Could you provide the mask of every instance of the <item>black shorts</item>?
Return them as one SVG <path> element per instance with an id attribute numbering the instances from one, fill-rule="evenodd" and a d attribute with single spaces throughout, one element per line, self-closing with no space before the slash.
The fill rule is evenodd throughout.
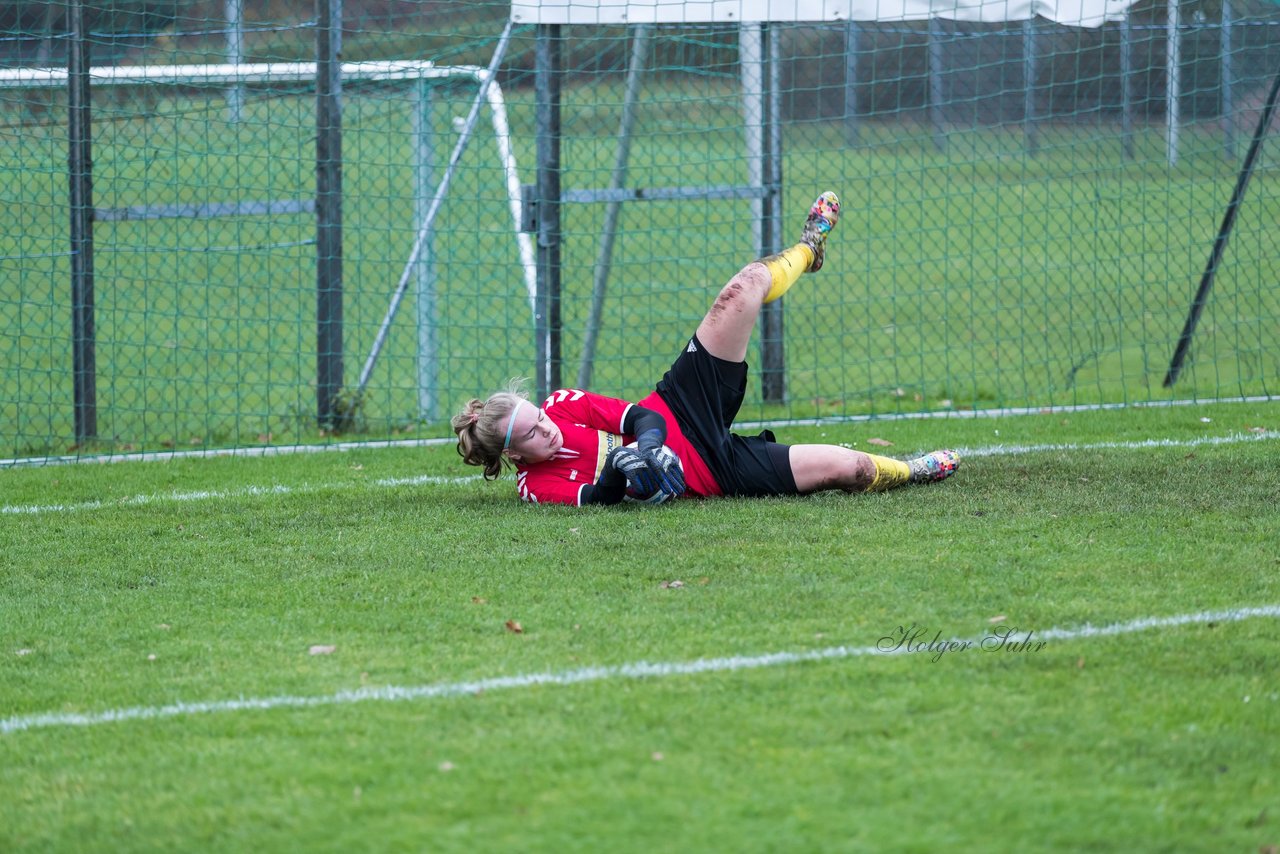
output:
<path id="1" fill-rule="evenodd" d="M 708 353 L 695 336 L 655 388 L 677 419 L 680 429 L 703 458 L 716 481 L 726 495 L 750 497 L 798 494 L 789 460 L 789 446 L 777 443 L 769 430 L 751 438 L 732 433 L 730 429 L 744 399 L 748 369 L 747 363 L 722 360 Z"/>

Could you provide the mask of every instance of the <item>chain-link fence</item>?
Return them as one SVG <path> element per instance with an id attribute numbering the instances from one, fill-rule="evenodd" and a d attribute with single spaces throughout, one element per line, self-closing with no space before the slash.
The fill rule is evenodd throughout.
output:
<path id="1" fill-rule="evenodd" d="M 328 0 L 323 3 L 233 3 L 0 4 L 0 443 L 10 455 L 271 444 L 345 435 L 445 434 L 449 411 L 517 374 L 637 399 L 648 392 L 692 331 L 721 284 L 744 263 L 795 238 L 811 198 L 831 187 L 846 203 L 825 267 L 782 300 L 753 362 L 765 369 L 742 414 L 776 418 L 1273 394 L 1280 377 L 1277 171 L 1264 143 L 1177 383 L 1162 384 L 1280 62 L 1280 19 L 1271 6 L 1184 6 L 1171 30 L 1166 7 L 1142 8 L 1095 29 L 1042 22 L 950 22 L 515 28 L 493 75 L 487 73 L 509 17 L 506 5 Z M 530 187 L 548 174 L 547 129 L 558 138 L 561 242 L 552 304 Z M 559 55 L 559 124 L 550 125 L 538 56 L 551 39 Z"/>

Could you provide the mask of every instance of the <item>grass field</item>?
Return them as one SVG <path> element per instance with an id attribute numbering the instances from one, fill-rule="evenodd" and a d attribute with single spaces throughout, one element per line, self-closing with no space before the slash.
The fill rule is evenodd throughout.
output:
<path id="1" fill-rule="evenodd" d="M 1261 851 L 1280 844 L 1280 685 L 1276 683 L 1280 564 L 1275 467 L 1280 404 L 1240 404 L 969 419 L 851 423 L 779 429 L 782 441 L 831 441 L 896 454 L 945 445 L 968 449 L 961 471 L 948 483 L 869 497 L 687 502 L 650 510 L 518 506 L 510 480 L 484 484 L 445 446 L 275 457 L 64 466 L 1 471 L 0 548 L 0 851 L 284 850 L 785 851 Z M 915 644 L 960 638 L 978 646 L 876 654 L 915 630 Z M 1032 634 L 1023 647 L 981 642 L 1009 629 Z"/>

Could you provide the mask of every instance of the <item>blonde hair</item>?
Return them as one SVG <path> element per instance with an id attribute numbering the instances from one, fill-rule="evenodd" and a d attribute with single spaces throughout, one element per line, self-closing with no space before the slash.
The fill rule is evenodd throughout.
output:
<path id="1" fill-rule="evenodd" d="M 514 409 L 529 398 L 523 388 L 524 380 L 518 378 L 510 380 L 505 390 L 490 395 L 487 400 L 471 399 L 459 414 L 452 418 L 451 425 L 458 438 L 457 451 L 467 465 L 483 466 L 484 479 L 495 479 L 501 475 L 506 458 L 503 453 L 508 422 Z"/>

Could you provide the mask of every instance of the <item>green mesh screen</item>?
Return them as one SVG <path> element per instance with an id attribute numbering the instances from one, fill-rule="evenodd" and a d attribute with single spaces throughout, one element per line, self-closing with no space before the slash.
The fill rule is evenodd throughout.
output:
<path id="1" fill-rule="evenodd" d="M 1274 395 L 1280 380 L 1280 168 L 1265 142 L 1182 375 L 1171 389 L 1161 385 L 1280 59 L 1280 16 L 1266 3 L 1222 8 L 1196 4 L 1180 16 L 1177 110 L 1171 123 L 1165 6 L 1137 5 L 1126 21 L 1082 30 L 1041 21 L 980 24 L 949 22 L 769 25 L 780 119 L 782 239 L 796 238 L 810 201 L 829 187 L 846 203 L 822 272 L 804 279 L 782 300 L 785 396 L 767 402 L 754 381 L 742 417 L 784 418 Z M 316 94 L 313 80 L 277 79 L 232 86 L 182 79 L 121 84 L 94 76 L 91 94 L 97 436 L 75 436 L 67 87 L 7 79 L 0 91 L 0 454 L 17 457 L 76 451 L 160 450 L 332 440 L 316 421 Z M 342 96 L 343 378 L 353 410 L 345 436 L 447 435 L 447 415 L 467 399 L 539 371 L 527 265 L 511 207 L 511 164 L 525 185 L 536 177 L 535 29 L 518 27 L 495 79 L 509 124 L 497 130 L 487 105 L 458 161 L 418 266 L 406 267 L 423 218 L 478 92 L 474 69 L 488 65 L 508 15 L 505 5 L 347 0 L 343 5 L 343 61 L 425 60 L 458 73 L 425 81 L 344 79 Z M 620 184 L 634 192 L 750 185 L 748 137 L 760 133 L 758 112 L 745 104 L 739 28 L 728 24 L 649 27 L 641 50 L 633 51 L 636 28 L 563 27 L 562 184 L 567 197 Z M 581 372 L 606 224 L 616 222 L 590 372 L 592 390 L 637 399 L 651 390 L 726 279 L 759 254 L 752 199 L 625 200 L 611 219 L 606 200 L 563 204 L 562 380 L 571 386 Z M 248 4 L 237 28 L 228 23 L 224 3 L 118 4 L 88 15 L 94 68 L 316 61 L 317 10 L 309 3 Z M 70 41 L 65 4 L 4 3 L 0 58 L 3 69 L 65 68 Z M 409 285 L 361 396 L 354 393 L 398 282 Z M 631 110 L 625 177 L 618 172 L 619 131 Z M 637 57 L 635 97 L 627 108 L 627 72 Z"/>

